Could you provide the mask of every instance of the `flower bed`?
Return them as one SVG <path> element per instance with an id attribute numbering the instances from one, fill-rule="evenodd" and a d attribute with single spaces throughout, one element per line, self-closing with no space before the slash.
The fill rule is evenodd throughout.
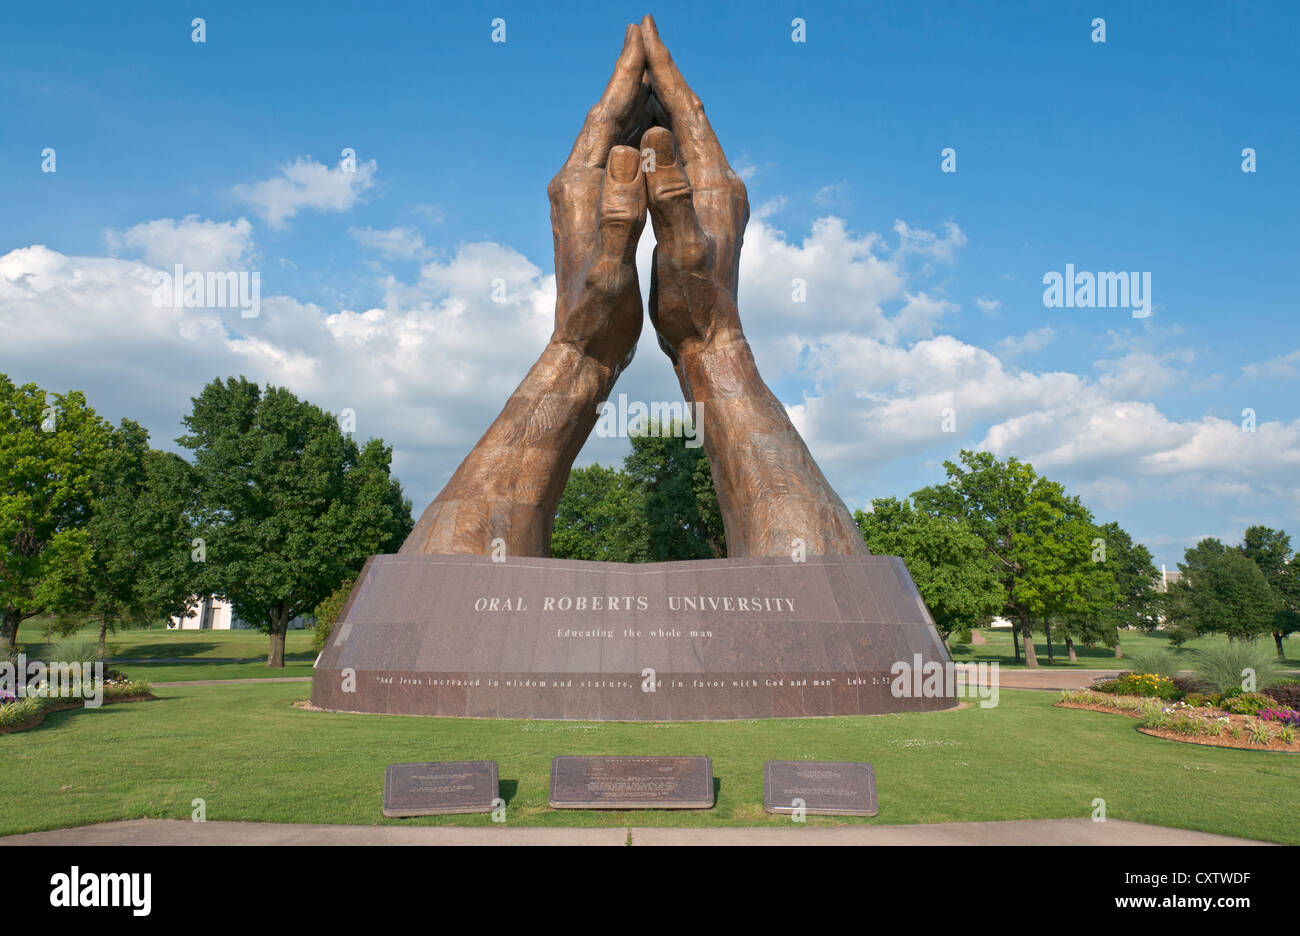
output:
<path id="1" fill-rule="evenodd" d="M 1215 746 L 1300 753 L 1300 726 L 1288 718 L 1293 710 L 1271 710 L 1282 714 L 1270 717 L 1242 714 L 1207 705 L 1191 705 L 1182 701 L 1164 705 L 1152 698 L 1140 696 L 1119 696 L 1093 690 L 1070 690 L 1062 693 L 1056 706 L 1124 714 L 1141 719 L 1138 730 L 1145 734 L 1168 739 Z"/>
<path id="2" fill-rule="evenodd" d="M 86 700 L 52 698 L 33 696 L 15 697 L 11 692 L 0 693 L 0 734 L 14 733 L 28 729 L 40 724 L 48 713 L 83 707 Z M 142 680 L 117 680 L 104 683 L 103 704 L 140 701 L 154 699 L 149 682 Z"/>

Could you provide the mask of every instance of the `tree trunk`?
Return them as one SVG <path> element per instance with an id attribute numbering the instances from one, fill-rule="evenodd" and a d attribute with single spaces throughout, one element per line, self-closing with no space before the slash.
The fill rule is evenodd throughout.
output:
<path id="1" fill-rule="evenodd" d="M 285 646 L 286 636 L 289 620 L 289 610 L 287 605 L 282 603 L 275 606 L 272 616 L 272 626 L 270 634 L 270 646 L 266 666 L 273 668 L 283 668 L 285 664 Z"/>
<path id="2" fill-rule="evenodd" d="M 1038 664 L 1031 623 L 1027 614 L 1022 612 L 1020 619 L 1020 624 L 1025 647 L 1025 663 L 1026 667 L 1037 668 Z"/>
<path id="3" fill-rule="evenodd" d="M 1283 634 L 1280 632 L 1273 632 L 1273 636 L 1275 643 L 1277 654 L 1279 660 L 1285 660 L 1285 656 L 1283 646 Z"/>
<path id="4" fill-rule="evenodd" d="M 1014 660 L 1017 665 L 1021 662 L 1020 646 L 1018 634 L 1018 627 L 1014 625 L 1011 630 L 1013 638 L 1013 643 L 1015 654 Z"/>
<path id="5" fill-rule="evenodd" d="M 1117 660 L 1123 658 L 1122 648 L 1119 642 L 1117 641 L 1114 647 L 1114 655 Z"/>
<path id="6" fill-rule="evenodd" d="M 103 660 L 105 657 L 107 622 L 106 618 L 101 618 L 99 627 L 98 640 L 98 651 L 99 659 Z"/>
<path id="7" fill-rule="evenodd" d="M 1068 656 L 1071 663 L 1077 662 L 1077 656 L 1074 644 L 1070 635 L 1068 633 L 1065 637 L 1065 644 L 1068 651 Z"/>
<path id="8" fill-rule="evenodd" d="M 16 638 L 18 625 L 21 619 L 19 610 L 8 606 L 3 609 L 3 613 L 0 617 L 0 654 L 7 656 L 13 649 L 16 644 Z"/>
<path id="9" fill-rule="evenodd" d="M 1047 644 L 1047 652 L 1049 665 L 1054 663 L 1054 658 L 1050 625 L 1050 620 L 1045 618 L 1044 623 L 1045 632 Z"/>

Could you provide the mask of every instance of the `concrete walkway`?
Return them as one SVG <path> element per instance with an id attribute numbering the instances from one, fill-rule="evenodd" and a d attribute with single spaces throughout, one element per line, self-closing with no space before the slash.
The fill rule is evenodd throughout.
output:
<path id="1" fill-rule="evenodd" d="M 125 845 L 341 845 L 627 845 L 630 832 L 633 845 L 856 845 L 879 846 L 906 845 L 1263 845 L 1269 843 L 1119 820 L 1096 822 L 1086 818 L 985 822 L 817 827 L 795 826 L 746 828 L 547 828 L 324 825 L 166 820 L 130 820 L 0 838 L 0 846 L 34 845 L 120 846 Z"/>
<path id="2" fill-rule="evenodd" d="M 156 682 L 150 683 L 155 687 L 209 686 L 232 684 L 286 683 L 299 682 L 311 682 L 313 677 L 307 676 L 300 677 L 270 677 L 202 680 L 162 682 Z"/>
<path id="3" fill-rule="evenodd" d="M 1053 690 L 1076 689 L 1090 687 L 1098 678 L 1118 676 L 1119 670 L 1084 669 L 1070 668 L 1051 668 L 1029 669 L 1005 667 L 998 667 L 998 687 L 1005 689 L 1024 689 Z M 957 664 L 959 670 L 968 664 Z"/>

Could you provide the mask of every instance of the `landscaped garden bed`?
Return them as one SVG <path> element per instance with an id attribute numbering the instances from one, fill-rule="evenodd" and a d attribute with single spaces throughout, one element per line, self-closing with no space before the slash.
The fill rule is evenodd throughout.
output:
<path id="1" fill-rule="evenodd" d="M 9 693 L 0 693 L 0 734 L 7 734 L 23 731 L 41 724 L 46 716 L 51 713 L 85 706 L 86 700 L 36 696 L 16 697 Z M 154 699 L 150 682 L 142 680 L 105 680 L 102 704 L 144 701 Z"/>
<path id="2" fill-rule="evenodd" d="M 1063 691 L 1057 706 L 1123 714 L 1140 719 L 1139 732 L 1152 736 L 1212 746 L 1300 753 L 1300 712 L 1280 706 L 1269 697 L 1256 692 L 1221 699 L 1217 705 L 1192 693 L 1192 702 L 1166 700 L 1155 696 L 1119 695 L 1094 689 Z"/>

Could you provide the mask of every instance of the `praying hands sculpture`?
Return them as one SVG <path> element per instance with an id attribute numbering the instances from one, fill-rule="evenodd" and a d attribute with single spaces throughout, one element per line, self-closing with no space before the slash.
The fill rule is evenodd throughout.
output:
<path id="1" fill-rule="evenodd" d="M 656 239 L 649 294 L 649 315 L 662 348 L 671 360 L 687 403 L 698 404 L 700 434 L 712 469 L 730 557 L 791 555 L 799 543 L 808 555 L 867 555 L 859 528 L 814 461 L 783 407 L 760 377 L 736 308 L 739 259 L 749 208 L 745 184 L 730 167 L 699 100 L 685 82 L 649 15 L 638 26 L 629 24 L 620 56 L 602 98 L 589 112 L 568 159 L 549 185 L 557 283 L 556 326 L 546 347 L 503 410 L 425 512 L 401 549 L 402 553 L 487 554 L 498 539 L 512 556 L 548 556 L 555 512 L 571 468 L 619 374 L 630 363 L 642 328 L 642 306 L 634 254 L 649 211 Z"/>

